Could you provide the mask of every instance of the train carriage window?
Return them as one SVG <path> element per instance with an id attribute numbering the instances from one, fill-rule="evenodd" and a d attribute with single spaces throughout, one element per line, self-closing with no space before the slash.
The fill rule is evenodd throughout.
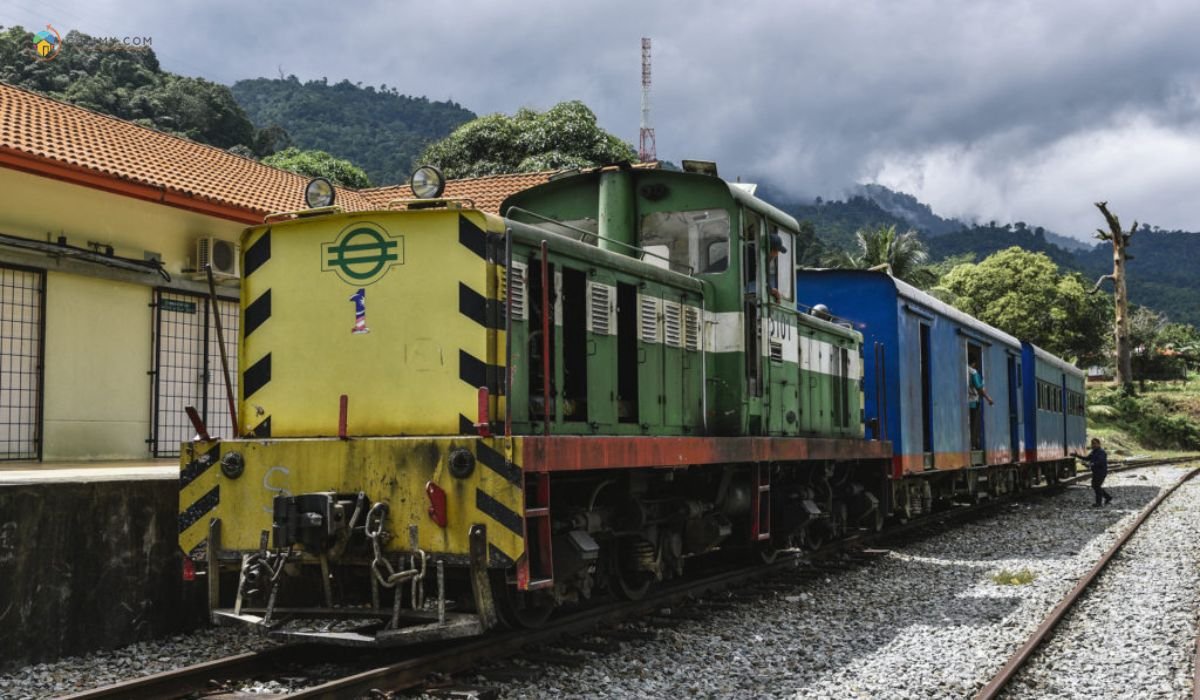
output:
<path id="1" fill-rule="evenodd" d="M 655 212 L 642 217 L 639 245 L 649 253 L 644 259 L 648 262 L 657 266 L 688 274 L 714 274 L 723 272 L 728 268 L 730 223 L 728 213 L 720 208 L 678 212 Z"/>
<path id="2" fill-rule="evenodd" d="M 779 235 L 787 252 L 780 252 L 777 257 L 772 260 L 772 267 L 769 271 L 770 279 L 774 281 L 782 301 L 789 301 L 793 299 L 794 265 L 794 241 L 791 233 L 779 230 L 778 226 L 772 226 L 772 233 Z"/>

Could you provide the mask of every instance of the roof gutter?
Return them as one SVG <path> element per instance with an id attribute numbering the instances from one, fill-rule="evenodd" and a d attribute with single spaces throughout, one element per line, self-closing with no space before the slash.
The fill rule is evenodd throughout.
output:
<path id="1" fill-rule="evenodd" d="M 8 148 L 0 148 L 0 166 L 87 187 L 151 202 L 158 203 L 206 215 L 246 224 L 261 224 L 264 212 L 203 200 L 159 186 L 137 183 L 59 161 L 33 156 L 27 153 Z"/>

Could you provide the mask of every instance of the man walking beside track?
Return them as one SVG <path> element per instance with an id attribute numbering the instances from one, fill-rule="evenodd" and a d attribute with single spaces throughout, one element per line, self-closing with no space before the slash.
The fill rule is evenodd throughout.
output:
<path id="1" fill-rule="evenodd" d="M 1106 452 L 1102 449 L 1100 440 L 1094 437 L 1091 441 L 1091 451 L 1086 457 L 1078 454 L 1073 455 L 1089 464 L 1092 475 L 1091 483 L 1095 494 L 1095 502 L 1093 507 L 1099 507 L 1112 501 L 1112 496 L 1102 488 L 1108 469 Z"/>

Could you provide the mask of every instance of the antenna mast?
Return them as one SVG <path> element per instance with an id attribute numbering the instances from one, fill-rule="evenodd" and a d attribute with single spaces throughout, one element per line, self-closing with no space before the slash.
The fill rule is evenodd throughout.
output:
<path id="1" fill-rule="evenodd" d="M 657 161 L 656 151 L 655 133 L 650 124 L 651 53 L 651 39 L 645 36 L 641 41 L 642 76 L 641 118 L 638 156 L 640 161 L 645 163 Z"/>

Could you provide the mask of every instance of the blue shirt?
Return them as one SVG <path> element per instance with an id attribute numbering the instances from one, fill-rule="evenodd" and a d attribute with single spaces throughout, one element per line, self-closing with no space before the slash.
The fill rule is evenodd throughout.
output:
<path id="1" fill-rule="evenodd" d="M 1101 448 L 1093 448 L 1086 459 L 1090 463 L 1091 470 L 1094 475 L 1101 475 L 1107 473 L 1107 456 L 1105 451 Z"/>

